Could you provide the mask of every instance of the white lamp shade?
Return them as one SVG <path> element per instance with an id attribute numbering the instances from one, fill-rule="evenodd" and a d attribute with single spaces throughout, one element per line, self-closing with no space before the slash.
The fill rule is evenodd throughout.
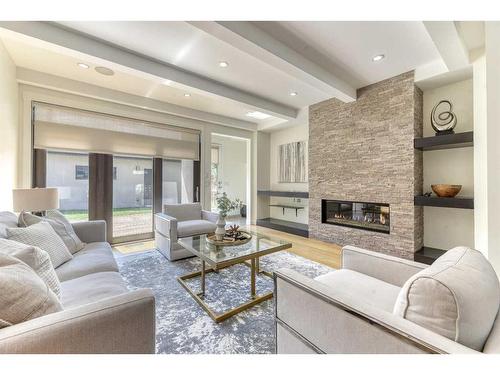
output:
<path id="1" fill-rule="evenodd" d="M 58 188 L 33 188 L 31 189 L 13 189 L 13 209 L 15 212 L 30 211 L 43 211 L 51 209 L 59 209 L 59 203 Z"/>

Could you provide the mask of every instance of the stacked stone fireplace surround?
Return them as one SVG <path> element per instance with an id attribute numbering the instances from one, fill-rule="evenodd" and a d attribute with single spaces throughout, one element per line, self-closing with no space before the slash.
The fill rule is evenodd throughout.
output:
<path id="1" fill-rule="evenodd" d="M 422 137 L 422 125 L 423 97 L 422 92 L 414 83 L 414 72 L 407 73 L 358 89 L 356 102 L 345 103 L 333 98 L 310 107 L 309 120 L 309 237 L 342 245 L 353 245 L 412 260 L 415 254 L 423 245 L 423 209 L 414 205 L 414 196 L 422 193 L 422 152 L 413 148 L 414 137 Z M 321 199 L 388 203 L 390 207 L 390 233 L 378 233 L 365 230 L 322 223 L 321 210 Z"/>

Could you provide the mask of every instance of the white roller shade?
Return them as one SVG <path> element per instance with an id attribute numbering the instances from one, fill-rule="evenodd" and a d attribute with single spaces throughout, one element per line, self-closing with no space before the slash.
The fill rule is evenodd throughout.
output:
<path id="1" fill-rule="evenodd" d="M 183 128 L 142 121 L 52 105 L 35 103 L 34 146 L 36 148 L 132 155 L 176 159 L 199 160 L 199 131 Z"/>

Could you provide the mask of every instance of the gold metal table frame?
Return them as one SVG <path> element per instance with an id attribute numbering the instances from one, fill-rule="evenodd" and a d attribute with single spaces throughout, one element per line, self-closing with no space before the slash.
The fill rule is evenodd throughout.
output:
<path id="1" fill-rule="evenodd" d="M 293 246 L 289 243 L 286 243 L 254 253 L 222 262 L 218 264 L 206 258 L 195 252 L 193 253 L 201 259 L 201 270 L 178 277 L 177 280 L 207 313 L 215 322 L 219 323 L 235 315 L 256 305 L 273 297 L 273 291 L 257 296 L 256 289 L 256 280 L 257 274 L 261 274 L 271 278 L 273 277 L 272 273 L 260 269 L 260 265 L 259 258 L 265 255 L 284 250 Z M 231 309 L 219 314 L 210 308 L 203 298 L 206 292 L 206 274 L 213 272 L 217 273 L 221 270 L 236 264 L 243 264 L 250 267 L 250 285 L 251 299 Z M 190 288 L 185 280 L 201 277 L 201 291 L 197 292 Z M 182 246 L 191 251 L 190 248 L 179 241 Z M 205 267 L 208 262 L 211 268 Z"/>

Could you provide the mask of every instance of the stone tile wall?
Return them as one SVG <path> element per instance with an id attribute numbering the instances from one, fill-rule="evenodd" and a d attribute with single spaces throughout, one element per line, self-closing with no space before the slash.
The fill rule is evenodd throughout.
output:
<path id="1" fill-rule="evenodd" d="M 309 127 L 309 237 L 344 245 L 353 245 L 413 260 L 413 255 L 423 244 L 423 210 L 413 204 L 415 194 L 420 194 L 422 187 L 422 152 L 413 148 L 414 137 L 422 136 L 422 91 L 414 85 L 414 72 L 409 72 L 359 89 L 357 102 L 343 103 L 335 98 L 310 106 Z M 321 199 L 330 199 L 386 203 L 390 204 L 391 225 L 390 234 L 386 234 L 321 223 Z"/>

